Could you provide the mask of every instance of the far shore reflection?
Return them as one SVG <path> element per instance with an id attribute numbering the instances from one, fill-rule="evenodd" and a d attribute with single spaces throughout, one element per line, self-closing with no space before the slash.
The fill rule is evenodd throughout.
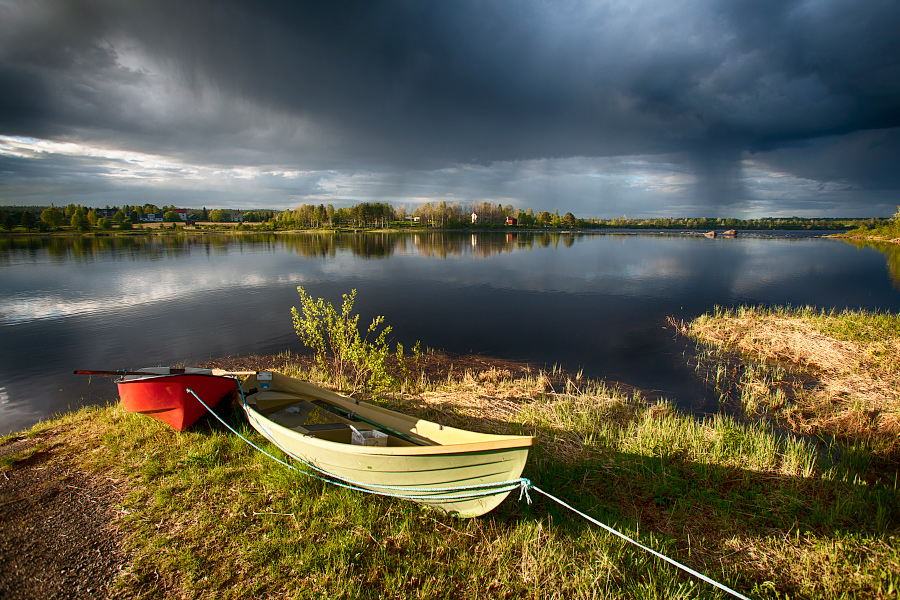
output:
<path id="1" fill-rule="evenodd" d="M 56 260 L 88 261 L 101 258 L 105 253 L 115 252 L 119 258 L 144 260 L 178 258 L 195 252 L 218 253 L 241 252 L 247 249 L 259 251 L 288 249 L 306 258 L 333 257 L 341 250 L 363 258 L 388 258 L 396 254 L 419 254 L 430 258 L 487 257 L 523 250 L 528 251 L 537 248 L 570 248 L 580 240 L 598 236 L 677 236 L 693 238 L 699 242 L 726 243 L 734 239 L 706 240 L 701 232 L 692 231 L 619 230 L 581 231 L 461 232 L 424 230 L 408 232 L 364 232 L 354 233 L 312 232 L 270 233 L 202 233 L 186 232 L 161 236 L 154 235 L 61 237 L 39 236 L 0 237 L 0 264 L 9 258 L 6 252 L 13 251 L 27 255 L 41 251 Z M 737 238 L 768 238 L 784 240 L 814 237 L 834 232 L 783 231 L 741 232 Z"/>
<path id="2" fill-rule="evenodd" d="M 900 291 L 900 244 L 896 243 L 878 242 L 873 242 L 854 240 L 848 240 L 846 241 L 860 249 L 870 247 L 880 252 L 885 256 L 888 271 L 895 287 Z"/>

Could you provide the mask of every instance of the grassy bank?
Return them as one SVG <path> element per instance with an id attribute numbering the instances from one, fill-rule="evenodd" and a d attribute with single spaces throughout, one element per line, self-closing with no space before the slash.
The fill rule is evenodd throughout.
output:
<path id="1" fill-rule="evenodd" d="M 898 206 L 898 210 L 892 219 L 883 221 L 879 223 L 863 224 L 856 228 L 851 230 L 840 236 L 848 239 L 873 242 L 891 243 L 896 244 L 900 243 L 900 206 Z"/>
<path id="2" fill-rule="evenodd" d="M 67 415 L 1 441 L 7 445 L 27 435 L 40 445 L 4 460 L 0 469 L 11 471 L 36 451 L 51 450 L 55 461 L 73 461 L 94 477 L 114 482 L 123 493 L 118 526 L 125 531 L 133 560 L 116 584 L 121 596 L 143 598 L 720 598 L 726 595 L 592 525 L 538 494 L 531 505 L 512 498 L 484 518 L 461 520 L 407 502 L 342 490 L 300 475 L 264 457 L 209 418 L 182 433 L 114 406 Z M 372 401 L 450 425 L 488 432 L 529 433 L 538 439 L 524 474 L 538 486 L 645 544 L 753 598 L 893 598 L 900 587 L 900 511 L 896 478 L 872 477 L 873 456 L 893 457 L 890 447 L 861 440 L 854 451 L 825 455 L 811 439 L 786 434 L 765 423 L 720 416 L 698 419 L 605 386 L 563 374 L 472 362 L 423 373 L 416 389 Z M 318 378 L 288 357 L 280 357 L 276 365 L 289 375 Z M 244 435 L 261 444 L 235 407 L 224 414 Z M 868 365 L 881 374 L 893 363 L 883 354 Z"/>
<path id="3" fill-rule="evenodd" d="M 699 368 L 720 391 L 722 397 L 737 400 L 747 416 L 768 416 L 793 432 L 841 441 L 847 445 L 866 448 L 885 458 L 900 458 L 900 318 L 896 315 L 855 311 L 825 312 L 808 309 L 778 309 L 744 307 L 734 310 L 717 309 L 681 327 L 681 331 L 698 340 L 704 347 Z"/>

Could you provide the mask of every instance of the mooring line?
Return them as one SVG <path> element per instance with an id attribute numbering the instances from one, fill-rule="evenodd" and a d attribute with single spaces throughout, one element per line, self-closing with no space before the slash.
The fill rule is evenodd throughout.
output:
<path id="1" fill-rule="evenodd" d="M 525 497 L 529 505 L 533 502 L 528 492 L 532 490 L 543 495 L 610 533 L 661 559 L 691 575 L 741 600 L 752 600 L 746 596 L 702 574 L 697 571 L 646 546 L 592 517 L 582 512 L 560 499 L 537 487 L 527 477 L 512 481 L 480 486 L 462 486 L 454 488 L 446 488 L 446 491 L 454 491 L 462 489 L 487 489 L 490 485 L 505 486 L 512 484 L 510 490 L 520 487 L 519 502 Z M 292 458 L 317 471 L 327 475 L 329 479 L 305 472 L 267 452 L 238 432 L 216 413 L 191 389 L 185 390 L 192 395 L 218 420 L 230 431 L 250 446 L 282 465 L 297 472 L 322 481 L 357 491 L 405 499 L 427 501 L 427 497 L 381 492 L 356 486 L 361 484 L 329 473 L 294 455 L 275 442 L 276 446 Z M 472 498 L 504 491 L 504 488 L 480 493 L 463 494 L 446 497 L 442 499 Z M 387 486 L 375 486 L 398 491 L 408 489 L 406 488 Z M 440 489 L 422 490 L 425 491 L 443 491 Z M 241 395 L 243 399 L 243 389 Z"/>
<path id="2" fill-rule="evenodd" d="M 314 471 L 321 473 L 324 477 L 298 469 L 297 467 L 278 458 L 255 444 L 237 431 L 209 407 L 191 388 L 185 390 L 199 401 L 222 425 L 250 446 L 276 462 L 303 475 L 352 490 L 401 499 L 416 500 L 422 502 L 454 500 L 470 500 L 520 489 L 520 499 L 523 492 L 527 495 L 526 487 L 531 483 L 523 478 L 502 482 L 433 488 L 391 486 L 375 484 L 365 484 L 328 472 L 290 452 L 268 436 L 264 436 L 285 454 Z M 422 492 L 418 494 L 406 494 L 400 492 Z M 458 492 L 453 495 L 447 492 Z M 383 491 L 370 488 L 378 488 Z"/>
<path id="3" fill-rule="evenodd" d="M 743 600 L 750 600 L 749 598 L 730 588 L 674 560 L 644 545 L 601 522 L 580 511 L 558 498 L 533 485 L 532 484 L 531 489 L 547 497 L 596 525 L 645 551 L 694 576 L 734 596 Z"/>

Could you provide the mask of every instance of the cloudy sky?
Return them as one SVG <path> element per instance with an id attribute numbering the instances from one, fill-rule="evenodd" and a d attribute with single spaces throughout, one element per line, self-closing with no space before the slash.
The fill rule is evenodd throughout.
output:
<path id="1" fill-rule="evenodd" d="M 900 201 L 900 3 L 892 0 L 524 0 L 360 2 L 277 0 L 0 0 L 0 205 L 79 203 L 92 206 L 153 203 L 188 207 L 293 208 L 302 203 L 345 205 L 374 200 L 413 207 L 422 202 L 490 202 L 584 216 L 890 216 Z"/>

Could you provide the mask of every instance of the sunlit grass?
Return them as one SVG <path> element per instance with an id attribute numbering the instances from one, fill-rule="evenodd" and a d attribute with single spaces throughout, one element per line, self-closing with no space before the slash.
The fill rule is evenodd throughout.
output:
<path id="1" fill-rule="evenodd" d="M 124 494 L 118 525 L 126 531 L 134 560 L 117 582 L 122 596 L 140 598 L 723 598 L 725 594 L 596 527 L 533 491 L 531 506 L 513 496 L 484 518 L 461 520 L 408 502 L 343 490 L 312 479 L 269 460 L 209 417 L 182 433 L 114 406 L 80 411 L 35 427 L 30 434 L 41 444 L 60 443 L 58 460 L 69 460 L 98 477 L 114 481 Z M 649 546 L 751 597 L 888 597 L 900 582 L 900 513 L 896 478 L 873 477 L 877 462 L 866 442 L 830 456 L 814 440 L 721 414 L 698 418 L 679 413 L 672 405 L 558 371 L 519 370 L 491 366 L 482 370 L 447 368 L 445 377 L 422 377 L 415 388 L 370 400 L 430 420 L 481 431 L 531 434 L 538 438 L 524 474 L 541 488 Z M 241 433 L 277 455 L 277 451 L 248 426 L 237 408 L 226 417 Z M 302 369 L 284 356 L 281 371 L 322 383 L 326 374 Z"/>

